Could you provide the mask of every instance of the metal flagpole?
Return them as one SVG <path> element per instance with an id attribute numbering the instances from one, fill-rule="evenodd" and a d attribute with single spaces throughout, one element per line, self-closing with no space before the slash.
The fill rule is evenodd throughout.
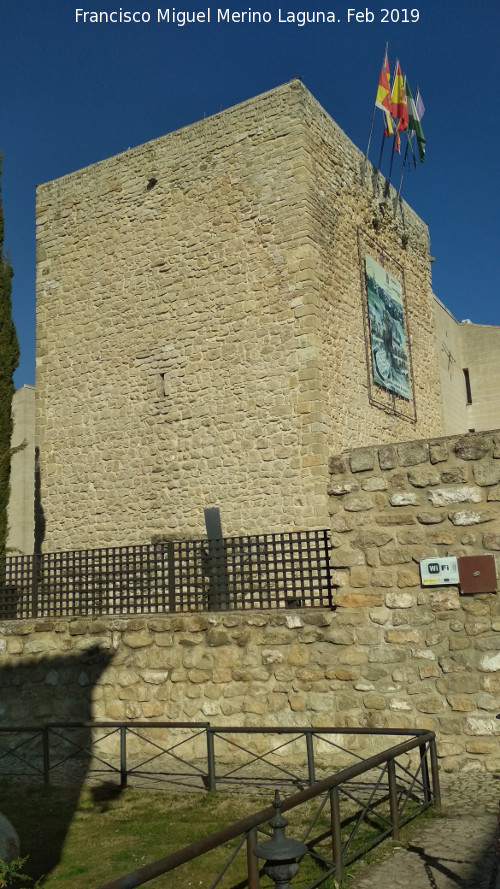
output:
<path id="1" fill-rule="evenodd" d="M 397 130 L 395 131 L 393 149 L 391 153 L 391 160 L 390 164 L 389 175 L 386 184 L 386 193 L 389 194 L 392 172 L 394 157 L 395 152 L 396 154 L 396 147 L 395 149 L 397 136 L 398 135 Z"/>
<path id="2" fill-rule="evenodd" d="M 397 198 L 400 198 L 402 183 L 408 154 L 408 150 L 410 150 L 412 155 L 414 167 L 416 170 L 417 166 L 416 158 L 412 143 L 412 139 L 416 135 L 415 130 L 409 130 L 409 123 L 406 131 L 407 141 L 404 157 L 399 186 L 397 194 Z M 407 81 L 405 76 L 404 83 L 405 92 L 408 102 L 408 96 Z M 412 96 L 413 107 L 412 109 L 417 115 L 415 103 Z M 411 90 L 410 95 L 411 97 Z M 418 90 L 417 95 L 418 97 Z"/>
<path id="3" fill-rule="evenodd" d="M 365 168 L 368 159 L 368 155 L 371 142 L 376 112 L 377 108 L 376 104 L 374 104 L 373 112 L 372 117 L 369 136 L 364 162 Z"/>
<path id="4" fill-rule="evenodd" d="M 409 142 L 407 142 L 407 143 L 403 160 L 403 162 L 400 179 L 399 186 L 397 193 L 397 199 L 401 198 L 400 197 L 403 178 L 405 169 L 408 152 Z"/>
<path id="5" fill-rule="evenodd" d="M 379 172 L 381 165 L 383 152 L 385 144 L 385 142 L 387 138 L 385 134 L 385 130 L 384 129 L 380 151 L 379 159 L 377 169 L 377 173 Z"/>
<path id="6" fill-rule="evenodd" d="M 399 200 L 401 192 L 403 178 L 406 166 L 406 163 L 408 155 L 408 150 L 411 151 L 415 167 L 416 169 L 416 161 L 415 157 L 411 143 L 411 139 L 413 134 L 407 129 L 406 131 L 407 141 L 403 161 L 398 191 L 397 194 L 397 199 Z"/>
<path id="7" fill-rule="evenodd" d="M 368 142 L 365 156 L 364 161 L 364 169 L 366 169 L 373 131 L 377 106 L 376 101 L 378 100 L 375 99 L 373 110 L 371 123 Z M 384 63 L 387 56 L 388 46 L 388 42 L 386 42 L 384 53 Z M 377 93 L 378 91 L 378 85 L 377 87 Z M 380 73 L 379 78 L 380 80 Z"/>

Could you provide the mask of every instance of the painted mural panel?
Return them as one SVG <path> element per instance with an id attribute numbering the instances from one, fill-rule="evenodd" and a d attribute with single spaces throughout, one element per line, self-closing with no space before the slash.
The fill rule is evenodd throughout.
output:
<path id="1" fill-rule="evenodd" d="M 407 348 L 405 336 L 402 292 L 400 283 L 368 254 L 365 254 L 365 267 L 372 368 L 374 382 L 391 392 L 410 401 L 410 389 Z"/>

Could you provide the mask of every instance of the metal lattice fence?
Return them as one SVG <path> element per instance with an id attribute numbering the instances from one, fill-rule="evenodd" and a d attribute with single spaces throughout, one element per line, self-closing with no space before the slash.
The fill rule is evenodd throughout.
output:
<path id="1" fill-rule="evenodd" d="M 166 541 L 154 544 L 7 557 L 0 571 L 0 620 L 38 617 L 63 617 L 108 614 L 140 614 L 237 609 L 261 609 L 291 607 L 332 607 L 332 591 L 329 561 L 329 532 L 325 529 L 276 533 L 209 540 Z"/>

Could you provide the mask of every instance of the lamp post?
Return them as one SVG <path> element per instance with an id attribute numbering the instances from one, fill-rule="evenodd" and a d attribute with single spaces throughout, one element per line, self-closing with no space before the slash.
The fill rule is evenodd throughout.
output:
<path id="1" fill-rule="evenodd" d="M 275 882 L 275 889 L 291 889 L 289 881 L 296 875 L 299 867 L 297 859 L 307 853 L 308 849 L 304 843 L 286 837 L 285 831 L 288 821 L 281 815 L 281 802 L 278 790 L 276 790 L 273 804 L 276 810 L 269 823 L 273 830 L 272 838 L 259 843 L 254 850 L 254 855 L 265 860 L 263 872 Z"/>

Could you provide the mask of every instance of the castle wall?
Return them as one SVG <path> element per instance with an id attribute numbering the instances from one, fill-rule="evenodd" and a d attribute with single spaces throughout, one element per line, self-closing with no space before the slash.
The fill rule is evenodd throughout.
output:
<path id="1" fill-rule="evenodd" d="M 445 434 L 474 431 L 479 432 L 500 427 L 500 327 L 474 324 L 468 321 L 458 322 L 448 310 L 434 297 L 437 343 L 440 371 L 444 428 Z M 469 392 L 466 387 L 465 372 L 468 378 Z"/>
<path id="2" fill-rule="evenodd" d="M 345 622 L 364 628 L 357 637 L 373 648 L 364 658 L 354 654 L 353 691 L 364 693 L 363 703 L 368 710 L 381 708 L 383 724 L 397 724 L 402 713 L 412 725 L 438 731 L 444 768 L 452 770 L 461 762 L 473 769 L 484 754 L 498 756 L 495 719 L 500 687 L 500 608 L 498 592 L 464 595 L 454 586 L 421 586 L 419 563 L 422 558 L 494 554 L 497 577 L 500 567 L 500 526 L 498 508 L 500 493 L 500 435 L 497 431 L 358 449 L 331 458 L 330 506 L 333 550 L 331 559 L 337 589 L 336 600 Z"/>
<path id="3" fill-rule="evenodd" d="M 262 610 L 85 619 L 6 621 L 0 623 L 0 647 L 10 671 L 3 685 L 0 725 L 19 725 L 57 718 L 62 721 L 81 718 L 82 688 L 89 702 L 88 718 L 115 720 L 208 720 L 214 725 L 419 727 L 436 731 L 441 765 L 446 771 L 485 769 L 492 772 L 500 768 L 497 713 L 500 684 L 500 601 L 498 593 L 461 594 L 456 586 L 422 587 L 417 564 L 422 557 L 494 554 L 499 568 L 500 432 L 479 434 L 356 449 L 331 458 L 330 506 L 335 609 Z M 22 667 L 27 677 L 20 694 L 18 679 Z M 91 687 L 91 666 L 97 661 L 99 666 Z M 64 659 L 78 656 L 73 668 Z"/>
<path id="4" fill-rule="evenodd" d="M 445 434 L 449 435 L 468 432 L 467 400 L 464 374 L 463 370 L 465 366 L 463 362 L 462 349 L 461 325 L 438 299 L 434 298 L 434 310 L 436 322 L 436 339 L 440 373 L 442 397 L 443 423 Z M 484 428 L 497 428 L 498 424 L 493 423 Z"/>
<path id="5" fill-rule="evenodd" d="M 8 507 L 8 524 L 7 551 L 12 554 L 32 554 L 34 546 L 34 493 L 35 459 L 34 431 L 35 423 L 35 394 L 34 387 L 26 385 L 15 392 L 12 405 L 13 427 L 11 447 L 14 451 L 11 460 L 10 491 Z"/>
<path id="6" fill-rule="evenodd" d="M 322 445 L 330 452 L 360 445 L 442 433 L 440 384 L 437 358 L 434 347 L 435 329 L 431 297 L 428 231 L 426 226 L 406 204 L 396 205 L 393 189 L 385 196 L 386 182 L 364 160 L 362 155 L 311 96 L 306 101 L 307 149 L 310 169 L 308 201 L 310 206 L 313 281 L 317 304 L 316 316 L 319 369 L 318 379 L 322 421 L 325 434 Z M 413 387 L 409 405 L 370 382 L 372 358 L 367 316 L 363 308 L 365 301 L 364 285 L 366 253 L 399 281 L 405 299 L 411 383 Z"/>
<path id="7" fill-rule="evenodd" d="M 294 81 L 210 118 L 40 187 L 37 202 L 37 441 L 40 451 L 40 489 L 45 551 L 144 542 L 157 535 L 200 537 L 203 533 L 203 507 L 220 506 L 225 534 L 324 526 L 327 519 L 328 452 L 347 446 L 442 432 L 437 360 L 429 344 L 433 339 L 426 227 L 405 204 L 394 216 L 392 202 L 381 199 L 382 181 L 362 180 L 362 156 L 298 81 Z M 405 283 L 413 372 L 410 418 L 401 419 L 386 396 L 382 409 L 370 404 L 359 233 L 369 228 L 377 258 Z"/>
<path id="8" fill-rule="evenodd" d="M 462 323 L 460 327 L 462 347 L 462 359 L 463 365 L 469 372 L 471 395 L 471 403 L 466 406 L 468 428 L 478 432 L 490 428 L 498 428 L 500 424 L 500 327 Z"/>

